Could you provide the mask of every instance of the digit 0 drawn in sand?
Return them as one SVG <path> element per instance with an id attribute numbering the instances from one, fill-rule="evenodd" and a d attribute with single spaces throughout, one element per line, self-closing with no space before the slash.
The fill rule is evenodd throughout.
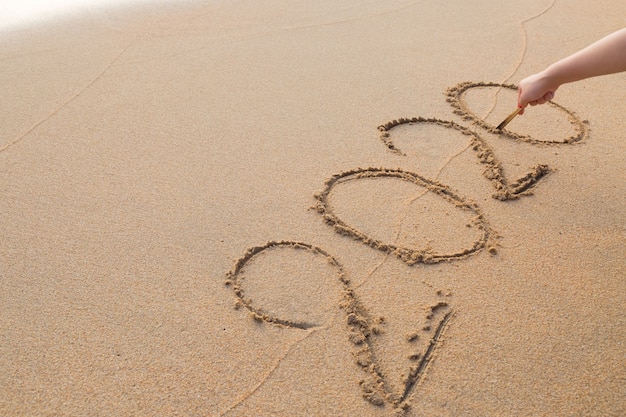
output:
<path id="1" fill-rule="evenodd" d="M 577 143 L 587 138 L 589 131 L 586 121 L 581 120 L 574 112 L 558 104 L 550 101 L 545 104 L 566 114 L 570 124 L 575 128 L 576 134 L 560 140 L 556 139 L 550 140 L 540 140 L 527 135 L 514 132 L 505 128 L 500 130 L 479 117 L 470 110 L 464 98 L 464 94 L 471 89 L 477 88 L 494 87 L 508 89 L 517 91 L 518 87 L 512 84 L 506 84 L 487 82 L 462 82 L 446 90 L 447 100 L 455 110 L 454 113 L 460 116 L 464 119 L 483 128 L 491 133 L 500 134 L 513 139 L 535 144 L 549 144 L 553 145 Z"/>
<path id="2" fill-rule="evenodd" d="M 380 137 L 389 150 L 399 155 L 406 156 L 395 144 L 391 137 L 391 131 L 399 125 L 429 124 L 440 126 L 444 128 L 453 129 L 470 138 L 470 143 L 479 160 L 485 167 L 483 174 L 487 179 L 491 181 L 496 191 L 492 196 L 496 199 L 504 201 L 517 199 L 525 195 L 531 195 L 534 187 L 541 179 L 551 172 L 549 166 L 541 164 L 532 167 L 528 173 L 510 184 L 505 176 L 502 165 L 486 142 L 481 136 L 465 127 L 454 122 L 433 118 L 413 117 L 415 118 L 401 118 L 378 126 L 378 130 L 381 132 Z"/>
<path id="3" fill-rule="evenodd" d="M 371 168 L 358 168 L 334 175 L 326 181 L 324 190 L 314 195 L 317 200 L 315 208 L 324 218 L 327 224 L 331 225 L 340 234 L 349 236 L 377 250 L 396 256 L 410 266 L 419 263 L 430 264 L 464 258 L 488 247 L 490 251 L 495 253 L 495 233 L 476 204 L 468 201 L 457 194 L 448 187 L 435 181 L 430 180 L 417 174 L 397 169 Z M 458 209 L 468 211 L 474 215 L 471 226 L 476 226 L 481 232 L 479 239 L 475 241 L 471 247 L 467 247 L 452 253 L 436 253 L 429 249 L 416 249 L 398 246 L 392 243 L 385 243 L 364 233 L 349 225 L 337 216 L 329 202 L 329 196 L 335 186 L 342 182 L 372 178 L 396 178 L 400 180 L 409 182 L 424 188 L 452 204 Z"/>
<path id="4" fill-rule="evenodd" d="M 338 307 L 345 312 L 348 331 L 348 338 L 353 347 L 353 356 L 357 365 L 365 374 L 358 384 L 361 388 L 363 397 L 374 406 L 390 407 L 395 414 L 402 415 L 410 408 L 410 398 L 423 376 L 442 338 L 444 330 L 454 314 L 446 302 L 440 302 L 428 309 L 426 313 L 426 325 L 417 331 L 405 336 L 409 352 L 408 356 L 415 364 L 409 368 L 404 376 L 401 392 L 394 392 L 376 354 L 375 339 L 383 330 L 385 319 L 381 317 L 374 319 L 358 299 L 342 266 L 337 259 L 321 248 L 306 243 L 291 241 L 271 241 L 263 245 L 250 248 L 234 264 L 233 268 L 228 272 L 225 284 L 233 289 L 236 299 L 236 308 L 247 308 L 254 320 L 268 324 L 282 327 L 306 330 L 319 325 L 274 315 L 255 303 L 244 291 L 241 275 L 248 263 L 265 251 L 282 249 L 303 250 L 316 256 L 320 256 L 335 269 L 336 276 L 342 287 L 341 295 Z M 429 338 L 421 350 L 416 347 L 417 342 L 425 335 Z"/>

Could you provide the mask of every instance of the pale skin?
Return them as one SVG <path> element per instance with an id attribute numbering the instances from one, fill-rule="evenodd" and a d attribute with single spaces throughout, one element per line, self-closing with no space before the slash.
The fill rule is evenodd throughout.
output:
<path id="1" fill-rule="evenodd" d="M 555 92 L 562 84 L 574 82 L 593 77 L 626 71 L 626 27 L 605 37 L 577 52 L 551 65 L 542 71 L 532 75 L 520 81 L 518 89 L 518 106 L 521 110 L 519 114 L 523 114 L 527 105 L 533 106 L 544 103 L 554 98 Z"/>

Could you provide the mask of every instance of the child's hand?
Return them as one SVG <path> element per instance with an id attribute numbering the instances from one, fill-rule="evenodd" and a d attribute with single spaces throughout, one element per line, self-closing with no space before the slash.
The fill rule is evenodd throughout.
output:
<path id="1" fill-rule="evenodd" d="M 528 105 L 534 106 L 538 104 L 543 104 L 553 99 L 558 88 L 559 84 L 553 81 L 542 72 L 530 76 L 520 81 L 518 88 L 518 107 L 522 109 L 519 114 L 524 114 L 524 108 Z"/>
<path id="2" fill-rule="evenodd" d="M 520 81 L 518 91 L 518 107 L 522 109 L 518 114 L 523 114 L 524 109 L 528 104 L 532 105 L 543 104 L 553 98 L 556 91 L 561 84 L 573 82 L 592 77 L 626 71 L 626 27 L 609 35 L 581 50 L 553 64 L 540 73 L 535 74 Z"/>

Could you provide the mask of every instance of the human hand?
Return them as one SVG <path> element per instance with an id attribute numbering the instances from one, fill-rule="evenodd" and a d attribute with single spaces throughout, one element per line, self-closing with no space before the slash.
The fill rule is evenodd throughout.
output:
<path id="1" fill-rule="evenodd" d="M 542 72 L 530 76 L 520 81 L 518 88 L 518 106 L 521 110 L 519 114 L 523 114 L 526 106 L 530 104 L 532 106 L 545 103 L 553 99 L 560 84 L 554 81 Z"/>

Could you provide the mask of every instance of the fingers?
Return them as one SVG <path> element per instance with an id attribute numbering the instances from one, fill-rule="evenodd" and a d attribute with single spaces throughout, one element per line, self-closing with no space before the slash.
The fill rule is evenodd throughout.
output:
<path id="1" fill-rule="evenodd" d="M 537 105 L 538 104 L 544 104 L 554 98 L 554 93 L 552 92 L 547 92 L 544 96 L 536 100 L 534 100 L 528 103 L 529 104 L 533 106 Z"/>
<path id="2" fill-rule="evenodd" d="M 520 108 L 521 109 L 518 114 L 519 115 L 523 115 L 524 113 L 525 105 L 522 105 L 521 100 L 522 93 L 522 89 L 520 85 L 518 88 L 518 108 Z"/>
<path id="3" fill-rule="evenodd" d="M 553 91 L 547 91 L 544 95 L 537 99 L 531 101 L 525 102 L 523 95 L 522 88 L 518 86 L 518 107 L 521 108 L 519 115 L 524 115 L 524 110 L 527 105 L 535 106 L 544 104 L 549 101 L 553 99 L 555 95 Z"/>

